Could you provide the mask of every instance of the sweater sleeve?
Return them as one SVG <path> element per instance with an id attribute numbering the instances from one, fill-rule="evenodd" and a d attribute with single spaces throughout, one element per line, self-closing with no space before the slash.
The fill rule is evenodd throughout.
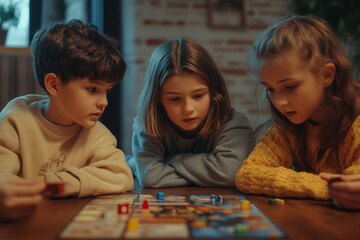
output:
<path id="1" fill-rule="evenodd" d="M 46 182 L 65 182 L 65 192 L 60 196 L 71 196 L 84 197 L 98 195 L 119 193 L 132 190 L 134 184 L 131 169 L 126 165 L 125 157 L 122 151 L 116 148 L 116 138 L 101 124 L 101 131 L 96 134 L 95 136 L 89 135 L 84 136 L 84 139 L 88 139 L 89 141 L 85 141 L 92 149 L 86 165 L 80 167 L 76 166 L 76 159 L 73 159 L 73 165 L 64 167 L 61 171 L 45 173 Z"/>
<path id="2" fill-rule="evenodd" d="M 252 152 L 238 171 L 236 175 L 236 186 L 240 191 L 245 193 L 262 194 L 280 197 L 312 198 L 317 199 L 329 199 L 326 182 L 318 175 L 305 172 L 297 172 L 291 169 L 293 162 L 293 157 L 291 148 L 288 139 L 283 138 L 275 126 L 271 126 L 265 135 L 261 139 Z"/>
<path id="3" fill-rule="evenodd" d="M 349 147 L 348 148 L 344 148 L 344 151 L 340 152 L 340 155 L 343 156 L 344 160 L 344 167 L 345 169 L 343 173 L 348 175 L 351 174 L 360 174 L 360 116 L 358 116 L 354 122 L 345 139 L 345 145 Z"/>
<path id="4" fill-rule="evenodd" d="M 132 162 L 133 170 L 141 185 L 145 187 L 150 187 L 154 188 L 163 187 L 173 187 L 191 185 L 192 183 L 182 176 L 175 171 L 174 167 L 164 162 L 165 150 L 164 145 L 159 137 L 155 137 L 151 136 L 139 127 L 137 118 L 134 119 L 132 145 L 133 155 Z"/>
<path id="5" fill-rule="evenodd" d="M 220 186 L 227 187 L 235 187 L 235 176 L 236 172 L 241 166 L 243 162 L 247 157 L 253 147 L 254 142 L 252 129 L 248 120 L 245 115 L 235 112 L 230 120 L 224 123 L 215 137 L 211 152 L 207 153 L 186 153 L 170 156 L 167 159 L 168 163 L 175 168 L 178 173 L 189 181 L 201 186 L 212 187 Z"/>

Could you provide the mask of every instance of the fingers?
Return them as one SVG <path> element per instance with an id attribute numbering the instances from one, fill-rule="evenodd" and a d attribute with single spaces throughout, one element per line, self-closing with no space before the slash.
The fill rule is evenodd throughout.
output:
<path id="1" fill-rule="evenodd" d="M 348 181 L 346 182 L 353 181 L 360 181 L 360 174 L 347 175 L 341 174 L 321 174 L 320 177 L 324 180 L 328 182 L 333 181 L 331 180 L 340 181 Z"/>
<path id="2" fill-rule="evenodd" d="M 43 198 L 43 197 L 39 192 L 38 194 L 26 195 L 21 194 L 19 195 L 12 193 L 11 188 L 8 190 L 0 193 L 0 219 L 8 220 L 12 220 L 21 218 L 29 215 L 34 212 L 36 208 Z"/>
<path id="3" fill-rule="evenodd" d="M 43 196 L 39 194 L 38 195 L 20 196 L 14 196 L 4 199 L 3 204 L 5 208 L 10 209 L 21 207 L 34 206 L 38 205 L 42 200 L 43 198 Z"/>
<path id="4" fill-rule="evenodd" d="M 3 187 L 3 192 L 6 194 L 16 195 L 23 196 L 40 194 L 41 192 L 45 190 L 46 186 L 45 182 L 40 181 L 31 179 L 20 179 L 18 180 L 10 181 L 4 186 Z"/>
<path id="5" fill-rule="evenodd" d="M 360 181 L 350 181 L 346 182 L 334 182 L 329 184 L 328 187 L 330 197 L 333 198 L 334 203 L 337 207 L 345 209 L 349 209 L 360 210 Z"/>
<path id="6" fill-rule="evenodd" d="M 353 175 L 339 175 L 341 176 L 341 180 L 344 181 L 360 181 L 360 174 L 355 174 Z"/>
<path id="7" fill-rule="evenodd" d="M 339 182 L 334 182 L 330 184 L 329 185 L 329 189 L 333 191 L 335 191 L 351 193 L 355 194 L 356 193 L 360 193 L 360 181 L 343 181 Z"/>
<path id="8" fill-rule="evenodd" d="M 322 179 L 329 182 L 330 180 L 334 178 L 338 178 L 342 176 L 343 175 L 337 174 L 322 174 L 320 175 Z"/>

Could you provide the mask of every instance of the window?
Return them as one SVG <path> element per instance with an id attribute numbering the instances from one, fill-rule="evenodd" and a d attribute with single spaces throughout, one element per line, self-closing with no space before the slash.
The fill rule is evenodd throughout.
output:
<path id="1" fill-rule="evenodd" d="M 17 26 L 10 26 L 8 29 L 7 38 L 6 36 L 5 46 L 8 47 L 28 47 L 29 45 L 29 0 L 19 0 L 18 2 L 17 0 L 19 11 L 19 21 Z M 9 0 L 0 0 L 0 3 L 4 3 L 7 4 L 11 2 L 15 2 L 17 1 Z"/>

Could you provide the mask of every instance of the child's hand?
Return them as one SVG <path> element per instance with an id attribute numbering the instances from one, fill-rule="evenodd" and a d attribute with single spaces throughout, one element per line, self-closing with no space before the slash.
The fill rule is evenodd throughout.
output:
<path id="1" fill-rule="evenodd" d="M 330 197 L 333 199 L 334 203 L 337 207 L 347 209 L 360 210 L 360 174 L 352 175 L 325 174 L 321 176 L 324 180 L 328 181 L 328 189 Z"/>
<path id="2" fill-rule="evenodd" d="M 0 219 L 5 220 L 13 220 L 28 216 L 34 211 L 43 198 L 42 193 L 46 186 L 45 182 L 43 177 L 25 179 L 14 176 L 9 175 L 8 177 L 2 177 L 0 180 Z"/>

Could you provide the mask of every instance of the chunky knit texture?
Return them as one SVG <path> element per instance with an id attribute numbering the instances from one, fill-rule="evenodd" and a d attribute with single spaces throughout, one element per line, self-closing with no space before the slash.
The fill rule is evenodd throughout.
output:
<path id="1" fill-rule="evenodd" d="M 309 173 L 299 169 L 293 170 L 294 160 L 294 154 L 296 143 L 294 137 L 289 134 L 285 137 L 281 135 L 278 128 L 274 123 L 266 132 L 242 166 L 237 172 L 235 180 L 237 188 L 242 192 L 247 193 L 262 194 L 280 197 L 312 198 L 317 199 L 329 199 L 326 181 L 322 180 L 320 176 L 323 173 L 360 174 L 360 161 L 359 157 L 360 145 L 360 116 L 354 122 L 343 142 L 339 147 L 339 163 L 334 153 L 326 160 L 329 154 L 330 150 L 326 152 L 322 160 L 316 164 L 315 157 L 319 149 L 319 144 L 317 137 L 318 127 L 308 124 L 307 129 L 309 137 L 307 138 L 309 153 L 309 157 L 315 173 Z"/>

